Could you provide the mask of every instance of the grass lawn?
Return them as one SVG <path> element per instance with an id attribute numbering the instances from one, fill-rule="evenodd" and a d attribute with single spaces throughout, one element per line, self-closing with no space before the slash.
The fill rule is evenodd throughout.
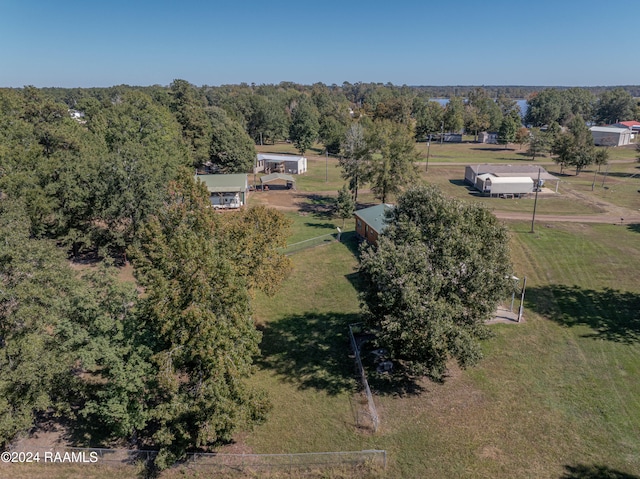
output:
<path id="1" fill-rule="evenodd" d="M 479 196 L 476 191 L 464 184 L 464 166 L 431 166 L 428 171 L 420 168 L 421 179 L 426 182 L 438 185 L 447 195 L 468 201 L 478 202 L 493 210 L 516 212 L 533 212 L 534 198 L 508 199 L 492 198 Z M 538 214 L 574 215 L 601 213 L 603 209 L 599 207 L 596 202 L 582 201 L 576 201 L 576 197 L 566 194 L 572 189 L 572 185 L 561 183 L 557 195 L 547 196 L 539 195 L 537 210 Z"/>
<path id="2" fill-rule="evenodd" d="M 492 326 L 496 336 L 484 344 L 486 358 L 476 367 L 462 372 L 452 365 L 451 376 L 444 384 L 422 383 L 422 392 L 412 395 L 387 393 L 375 395 L 383 425 L 376 435 L 357 428 L 358 404 L 352 361 L 348 357 L 347 324 L 358 319 L 356 261 L 348 241 L 294 254 L 294 273 L 274 298 L 257 297 L 256 318 L 264 331 L 263 352 L 253 383 L 267 390 L 275 406 L 269 420 L 247 435 L 244 441 L 257 453 L 387 449 L 390 463 L 383 477 L 576 477 L 604 477 L 602 472 L 640 474 L 640 385 L 636 379 L 640 370 L 640 287 L 640 237 L 637 229 L 607 225 L 555 225 L 531 235 L 527 223 L 514 223 L 512 239 L 516 272 L 529 278 L 524 324 Z"/>

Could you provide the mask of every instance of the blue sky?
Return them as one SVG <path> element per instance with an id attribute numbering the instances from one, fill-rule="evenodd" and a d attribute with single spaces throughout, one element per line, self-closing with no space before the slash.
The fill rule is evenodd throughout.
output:
<path id="1" fill-rule="evenodd" d="M 0 87 L 20 87 L 25 85 L 71 87 L 168 84 L 179 77 L 197 85 L 295 82 L 299 83 L 388 82 L 398 85 L 551 85 L 582 86 L 640 84 L 640 61 L 637 54 L 638 16 L 631 3 L 609 3 L 590 0 L 486 1 L 459 0 L 455 2 L 354 0 L 312 2 L 286 0 L 258 1 L 188 0 L 177 1 L 115 0 L 100 2 L 88 0 L 0 0 Z"/>

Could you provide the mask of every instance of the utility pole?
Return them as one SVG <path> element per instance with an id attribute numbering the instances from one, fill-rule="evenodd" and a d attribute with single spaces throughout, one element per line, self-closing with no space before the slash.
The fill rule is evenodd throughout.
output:
<path id="1" fill-rule="evenodd" d="M 541 169 L 539 168 L 537 181 L 535 191 L 535 195 L 533 213 L 531 227 L 531 233 L 534 233 L 534 227 L 537 204 L 537 201 L 540 182 Z"/>
<path id="2" fill-rule="evenodd" d="M 326 154 L 325 171 L 325 182 L 328 182 L 328 148 L 326 148 Z"/>
<path id="3" fill-rule="evenodd" d="M 604 188 L 606 177 L 607 177 L 610 165 L 608 164 L 603 178 L 602 185 L 600 185 Z"/>
<path id="4" fill-rule="evenodd" d="M 427 150 L 426 167 L 425 172 L 428 172 L 428 170 L 430 151 L 431 135 L 430 133 L 427 142 Z"/>

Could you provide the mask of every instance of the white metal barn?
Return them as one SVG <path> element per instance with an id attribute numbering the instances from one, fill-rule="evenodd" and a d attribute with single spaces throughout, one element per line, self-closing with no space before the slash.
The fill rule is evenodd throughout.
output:
<path id="1" fill-rule="evenodd" d="M 295 174 L 303 174 L 307 172 L 307 158 L 302 156 L 265 154 L 257 154 L 256 163 L 254 170 L 255 173 L 264 171 L 269 174 L 272 173 Z"/>
<path id="2" fill-rule="evenodd" d="M 485 191 L 491 196 L 518 196 L 530 193 L 534 191 L 534 181 L 529 177 L 498 177 L 490 175 L 485 181 Z"/>
<path id="3" fill-rule="evenodd" d="M 631 143 L 632 135 L 632 130 L 628 128 L 608 127 L 591 127 L 590 130 L 592 134 L 594 143 L 597 146 L 623 146 Z"/>

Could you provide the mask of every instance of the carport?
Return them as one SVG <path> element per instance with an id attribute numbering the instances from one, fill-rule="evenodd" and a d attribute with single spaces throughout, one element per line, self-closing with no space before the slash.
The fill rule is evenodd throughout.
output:
<path id="1" fill-rule="evenodd" d="M 273 173 L 268 175 L 263 176 L 260 178 L 261 186 L 262 190 L 265 190 L 265 186 L 270 183 L 278 181 L 284 181 L 287 189 L 295 189 L 295 179 L 290 175 L 278 173 Z"/>

